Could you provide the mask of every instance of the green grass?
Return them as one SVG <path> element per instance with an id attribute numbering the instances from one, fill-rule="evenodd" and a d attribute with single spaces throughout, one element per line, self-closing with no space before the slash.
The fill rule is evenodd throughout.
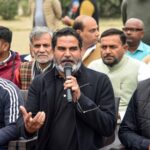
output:
<path id="1" fill-rule="evenodd" d="M 123 27 L 122 22 L 121 18 L 117 19 L 116 18 L 114 19 L 110 18 L 104 19 L 102 18 L 100 21 L 99 26 L 100 24 L 100 32 L 102 32 L 107 29 L 111 28 L 115 28 L 122 29 L 122 25 Z"/>
<path id="2" fill-rule="evenodd" d="M 32 19 L 31 21 L 30 17 L 17 17 L 15 20 L 7 21 L 0 19 L 0 25 L 6 26 L 6 27 L 10 28 L 13 32 L 13 38 L 11 48 L 12 49 L 19 52 L 21 54 L 29 53 L 29 34 L 31 30 L 32 26 Z M 102 32 L 107 29 L 113 27 L 121 29 L 122 27 L 122 23 L 121 19 L 102 19 L 104 18 L 100 19 L 100 32 Z"/>

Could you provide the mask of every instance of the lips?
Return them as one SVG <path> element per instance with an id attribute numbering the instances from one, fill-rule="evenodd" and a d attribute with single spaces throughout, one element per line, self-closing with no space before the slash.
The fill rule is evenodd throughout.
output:
<path id="1" fill-rule="evenodd" d="M 105 56 L 104 59 L 111 60 L 114 58 L 111 56 Z"/>
<path id="2" fill-rule="evenodd" d="M 67 60 L 69 59 L 65 60 L 62 60 L 61 63 L 74 63 L 74 61 L 72 60 Z"/>

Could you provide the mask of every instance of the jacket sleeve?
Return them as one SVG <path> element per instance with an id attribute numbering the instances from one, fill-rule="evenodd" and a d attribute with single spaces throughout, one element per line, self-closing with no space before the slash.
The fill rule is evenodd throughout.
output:
<path id="1" fill-rule="evenodd" d="M 0 145 L 4 145 L 8 143 L 9 141 L 17 139 L 18 135 L 17 128 L 15 123 L 11 123 L 13 124 L 10 124 L 0 129 Z"/>
<path id="2" fill-rule="evenodd" d="M 61 4 L 59 1 L 60 0 L 54 0 L 56 1 L 53 0 L 52 3 L 52 8 L 56 17 L 56 18 L 61 19 L 62 15 L 62 11 Z"/>
<path id="3" fill-rule="evenodd" d="M 103 80 L 103 82 L 101 81 L 96 81 L 98 82 L 95 93 L 96 93 L 96 97 L 94 101 L 82 93 L 77 104 L 77 111 L 79 115 L 85 123 L 92 127 L 96 132 L 103 136 L 107 136 L 111 135 L 114 131 L 116 123 L 116 118 L 115 113 L 116 115 L 115 108 L 115 103 L 113 90 L 110 81 L 106 75 L 104 78 L 105 79 L 100 79 L 98 80 Z M 93 91 L 94 93 L 94 88 Z"/>
<path id="4" fill-rule="evenodd" d="M 136 92 L 135 92 L 129 104 L 126 112 L 122 122 L 120 126 L 119 132 L 119 136 L 120 140 L 125 147 L 138 150 L 147 150 L 148 148 L 149 143 L 150 145 L 150 139 L 146 139 L 145 137 L 141 136 L 140 135 L 138 132 L 139 130 L 137 124 L 137 120 L 136 116 L 137 118 L 136 107 Z"/>
<path id="5" fill-rule="evenodd" d="M 16 124 L 16 120 L 18 119 L 19 113 L 19 107 L 20 105 L 24 105 L 24 101 L 18 88 L 13 84 L 9 82 L 4 82 L 3 89 L 2 88 L 3 92 L 1 99 L 1 105 L 3 105 L 3 124 L 1 128 L 0 129 L 0 145 L 6 144 L 7 143 L 11 140 L 17 139 L 18 137 L 17 129 Z"/>

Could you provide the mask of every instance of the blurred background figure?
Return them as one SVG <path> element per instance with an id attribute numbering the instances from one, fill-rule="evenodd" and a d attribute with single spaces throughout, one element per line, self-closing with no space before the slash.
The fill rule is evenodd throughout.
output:
<path id="1" fill-rule="evenodd" d="M 148 55 L 150 55 L 150 46 L 145 43 L 142 41 L 144 36 L 144 25 L 143 21 L 137 18 L 131 18 L 127 20 L 123 29 L 124 32 L 127 38 L 128 48 L 127 52 L 125 53 L 129 56 L 133 58 L 137 59 L 141 61 L 145 57 Z"/>
<path id="2" fill-rule="evenodd" d="M 126 24 L 124 23 L 128 20 L 126 19 L 133 18 L 138 18 L 142 20 L 143 20 L 145 27 L 145 32 L 143 40 L 145 42 L 148 44 L 150 44 L 150 30 L 149 26 L 150 22 L 150 16 L 148 12 L 150 9 L 150 1 L 148 0 L 123 0 L 121 8 L 122 16 L 123 23 Z"/>
<path id="3" fill-rule="evenodd" d="M 29 0 L 29 5 L 30 9 L 29 9 L 33 22 L 33 27 L 38 26 L 48 26 L 52 31 L 56 31 L 54 30 L 61 28 L 63 24 L 61 20 L 62 15 L 62 11 L 61 4 L 59 0 Z"/>
<path id="4" fill-rule="evenodd" d="M 84 15 L 91 16 L 96 20 L 97 24 L 99 24 L 99 15 L 97 6 L 95 0 L 79 0 L 79 6 L 77 11 L 76 14 L 74 14 L 75 17 L 73 18 L 75 18 L 80 15 Z M 69 26 L 73 25 L 74 21 L 73 19 L 68 16 L 65 16 L 62 20 L 64 24 L 69 25 Z"/>
<path id="5" fill-rule="evenodd" d="M 78 10 L 80 4 L 79 0 L 72 0 L 71 15 L 70 13 L 71 18 L 75 18 L 76 16 L 76 14 Z"/>

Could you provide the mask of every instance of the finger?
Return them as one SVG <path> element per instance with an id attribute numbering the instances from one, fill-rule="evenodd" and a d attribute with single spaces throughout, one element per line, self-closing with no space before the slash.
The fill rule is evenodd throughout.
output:
<path id="1" fill-rule="evenodd" d="M 23 116 L 27 116 L 28 114 L 24 106 L 20 106 L 20 112 L 21 112 Z"/>
<path id="2" fill-rule="evenodd" d="M 68 76 L 67 75 L 66 80 L 71 80 L 72 78 L 72 76 Z"/>
<path id="3" fill-rule="evenodd" d="M 33 118 L 33 122 L 36 124 L 43 124 L 45 120 L 45 114 L 42 110 L 42 112 L 38 112 L 36 116 Z"/>

